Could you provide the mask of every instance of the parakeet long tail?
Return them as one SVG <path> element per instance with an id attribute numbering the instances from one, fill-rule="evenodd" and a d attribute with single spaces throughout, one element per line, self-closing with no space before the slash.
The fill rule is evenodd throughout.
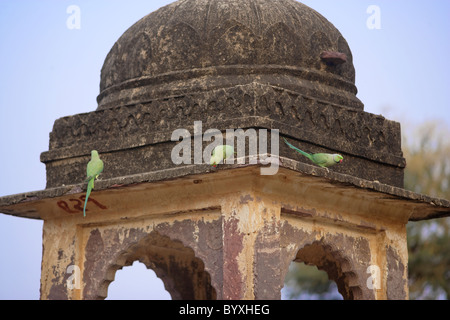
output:
<path id="1" fill-rule="evenodd" d="M 88 185 L 86 195 L 84 207 L 83 211 L 84 215 L 84 218 L 86 215 L 86 208 L 88 200 L 89 197 L 91 192 L 94 187 L 94 183 L 95 177 L 93 177 L 89 180 Z"/>
<path id="2" fill-rule="evenodd" d="M 311 155 L 297 148 L 291 144 L 284 138 L 283 138 L 286 144 L 292 149 L 298 152 L 309 159 L 314 162 L 314 161 Z"/>

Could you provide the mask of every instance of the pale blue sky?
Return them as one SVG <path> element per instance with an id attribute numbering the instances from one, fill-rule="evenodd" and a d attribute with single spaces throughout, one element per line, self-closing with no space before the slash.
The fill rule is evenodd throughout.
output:
<path id="1" fill-rule="evenodd" d="M 173 1 L 137 0 L 1 0 L 0 9 L 0 196 L 45 189 L 45 167 L 39 160 L 41 152 L 48 150 L 49 133 L 55 120 L 61 117 L 95 110 L 99 88 L 100 72 L 104 59 L 114 43 L 128 27 L 145 15 Z M 429 119 L 441 119 L 450 127 L 450 66 L 447 56 L 450 50 L 450 0 L 306 0 L 302 2 L 320 12 L 338 28 L 347 40 L 353 53 L 357 77 L 358 96 L 365 105 L 365 110 L 402 122 L 417 123 Z M 39 299 L 39 290 L 42 222 L 19 219 L 0 214 L 0 299 Z M 70 30 L 66 27 L 67 7 L 74 4 L 81 8 L 81 30 Z M 377 5 L 381 10 L 381 30 L 369 30 L 365 24 L 370 15 L 366 12 L 369 5 Z"/>

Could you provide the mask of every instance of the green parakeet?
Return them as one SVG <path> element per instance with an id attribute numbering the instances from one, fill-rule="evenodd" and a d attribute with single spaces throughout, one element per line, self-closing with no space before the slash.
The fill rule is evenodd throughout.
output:
<path id="1" fill-rule="evenodd" d="M 219 146 L 218 146 L 213 150 L 212 155 L 210 161 L 210 165 L 216 168 L 218 164 L 234 155 L 234 149 L 232 146 L 226 145 L 221 145 Z"/>
<path id="2" fill-rule="evenodd" d="M 343 158 L 341 155 L 337 154 L 329 154 L 321 153 L 313 154 L 309 154 L 295 147 L 291 144 L 285 139 L 283 138 L 285 142 L 288 146 L 309 159 L 315 164 L 321 167 L 326 168 L 330 167 L 343 162 Z"/>
<path id="3" fill-rule="evenodd" d="M 91 159 L 88 164 L 87 167 L 87 179 L 84 181 L 88 182 L 88 184 L 84 207 L 83 211 L 84 215 L 85 217 L 86 215 L 86 207 L 90 193 L 94 187 L 94 181 L 98 178 L 99 174 L 103 171 L 104 167 L 103 161 L 99 158 L 99 154 L 96 150 L 92 150 L 94 151 L 91 151 Z"/>

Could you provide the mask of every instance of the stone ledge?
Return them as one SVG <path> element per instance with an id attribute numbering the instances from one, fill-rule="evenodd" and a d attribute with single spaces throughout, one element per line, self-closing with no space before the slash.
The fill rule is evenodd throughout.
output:
<path id="1" fill-rule="evenodd" d="M 377 198 L 381 201 L 403 201 L 414 208 L 410 221 L 419 221 L 450 216 L 450 201 L 416 193 L 400 188 L 383 184 L 377 181 L 369 181 L 352 176 L 335 172 L 289 159 L 280 157 L 280 171 L 312 177 L 321 183 L 368 192 L 381 195 Z M 96 181 L 96 191 L 130 187 L 134 185 L 164 181 L 168 181 L 187 177 L 194 178 L 199 175 L 214 174 L 230 170 L 240 170 L 253 171 L 252 174 L 259 175 L 259 170 L 262 166 L 261 164 L 253 165 L 227 165 L 217 170 L 206 165 L 194 165 L 179 167 L 171 169 L 138 174 Z M 35 219 L 40 219 L 39 211 L 35 210 L 23 210 L 19 205 L 34 204 L 42 200 L 53 199 L 65 196 L 84 193 L 86 189 L 86 184 L 77 184 L 21 194 L 0 197 L 0 212 L 10 215 Z"/>

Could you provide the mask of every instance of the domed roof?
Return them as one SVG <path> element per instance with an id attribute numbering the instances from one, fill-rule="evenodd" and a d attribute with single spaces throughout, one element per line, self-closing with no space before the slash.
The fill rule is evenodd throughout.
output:
<path id="1" fill-rule="evenodd" d="M 363 108 L 361 102 L 356 98 L 355 75 L 350 48 L 341 34 L 328 20 L 312 9 L 294 0 L 179 0 L 144 17 L 125 32 L 112 48 L 106 59 L 101 73 L 100 94 L 98 98 L 99 109 L 127 105 L 194 92 L 258 82 L 308 94 L 325 100 L 329 100 L 359 109 Z M 324 52 L 332 55 L 326 58 Z"/>

